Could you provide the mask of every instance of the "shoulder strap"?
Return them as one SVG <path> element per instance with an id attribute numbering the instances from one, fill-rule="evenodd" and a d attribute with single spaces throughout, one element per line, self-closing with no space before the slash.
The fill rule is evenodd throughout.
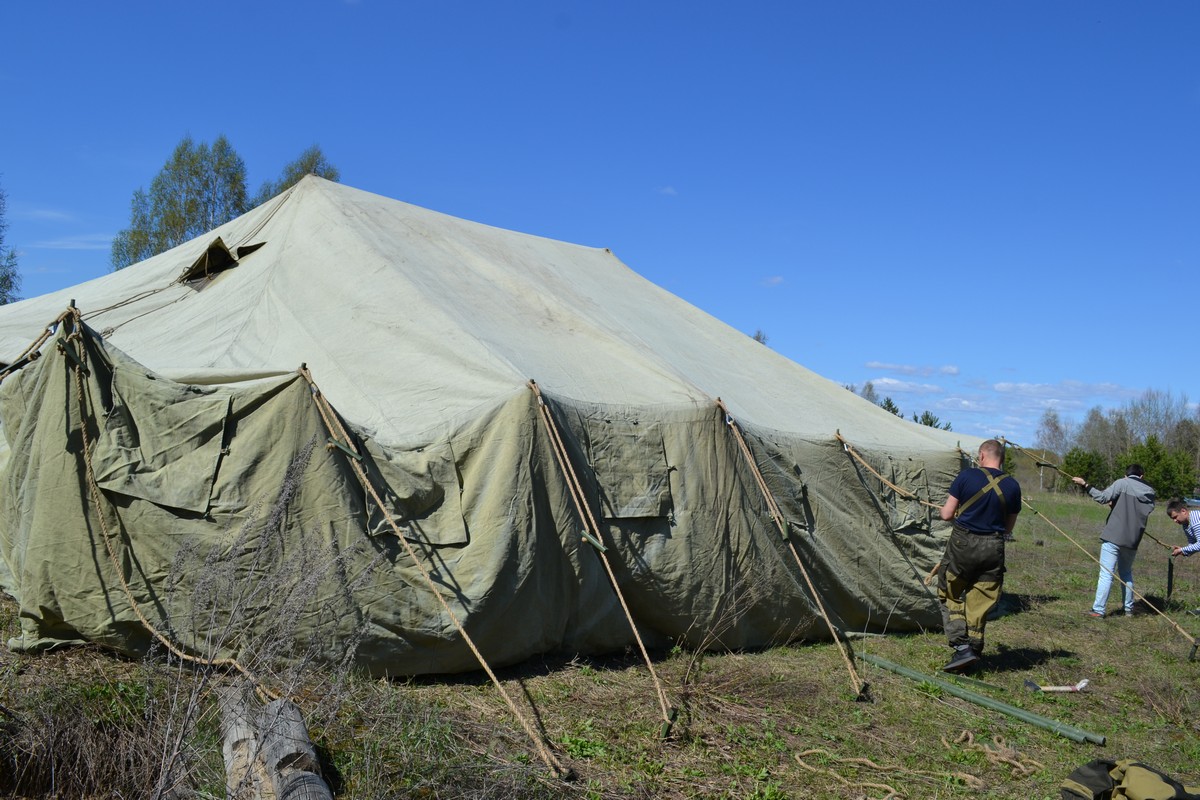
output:
<path id="1" fill-rule="evenodd" d="M 1007 503 L 999 484 L 1004 479 L 1008 477 L 1007 473 L 1002 472 L 998 475 L 992 475 L 980 467 L 980 470 L 984 475 L 987 480 L 986 484 L 974 495 L 960 506 L 958 513 L 963 513 L 966 509 L 985 496 L 990 492 L 995 493 L 999 499 L 1004 512 L 1007 513 Z"/>

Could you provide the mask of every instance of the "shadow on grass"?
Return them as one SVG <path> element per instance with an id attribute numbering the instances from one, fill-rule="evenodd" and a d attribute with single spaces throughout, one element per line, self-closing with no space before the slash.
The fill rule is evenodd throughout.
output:
<path id="1" fill-rule="evenodd" d="M 1024 672 L 1047 663 L 1060 659 L 1073 658 L 1078 655 L 1074 651 L 1062 649 L 1051 649 L 1024 647 L 1013 647 L 1003 644 L 998 644 L 994 652 L 987 655 L 987 668 L 989 672 Z"/>
<path id="2" fill-rule="evenodd" d="M 1002 617 L 1034 611 L 1045 605 L 1062 599 L 1057 595 L 1039 595 L 1010 593 L 1004 592 L 996 606 L 988 616 L 989 621 Z"/>
<path id="3" fill-rule="evenodd" d="M 1172 616 L 1181 614 L 1185 614 L 1190 611 L 1195 607 L 1195 603 L 1173 598 L 1167 599 L 1160 595 L 1147 594 L 1143 595 L 1146 605 L 1155 610 Z"/>
<path id="4" fill-rule="evenodd" d="M 557 673 L 583 668 L 598 672 L 627 670 L 632 667 L 643 666 L 645 662 L 631 647 L 624 652 L 598 656 L 567 655 L 554 653 L 537 655 L 512 665 L 497 667 L 493 666 L 493 671 L 501 681 L 521 681 L 545 677 Z M 431 674 L 412 676 L 396 676 L 392 681 L 417 685 L 440 686 L 482 686 L 491 684 L 491 679 L 481 668 L 466 672 L 446 674 Z M 651 660 L 657 664 L 667 659 L 669 653 L 664 650 L 651 650 Z"/>

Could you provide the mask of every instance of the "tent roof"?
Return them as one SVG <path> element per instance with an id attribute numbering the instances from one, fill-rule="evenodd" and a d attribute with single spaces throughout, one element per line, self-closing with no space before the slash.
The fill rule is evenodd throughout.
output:
<path id="1" fill-rule="evenodd" d="M 524 390 L 531 377 L 552 395 L 617 406 L 710 405 L 720 396 L 740 422 L 823 440 L 838 432 L 856 444 L 917 451 L 946 450 L 965 437 L 905 422 L 782 356 L 637 275 L 606 249 L 585 247 L 478 224 L 310 176 L 286 193 L 196 239 L 124 270 L 0 309 L 0 359 L 11 362 L 73 298 L 89 324 L 140 363 L 178 380 L 213 383 L 293 370 L 304 363 L 341 413 L 389 444 L 413 443 Z"/>

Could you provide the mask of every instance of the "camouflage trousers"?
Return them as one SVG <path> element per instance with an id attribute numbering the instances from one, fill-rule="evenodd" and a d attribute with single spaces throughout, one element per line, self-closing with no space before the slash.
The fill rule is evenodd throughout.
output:
<path id="1" fill-rule="evenodd" d="M 942 611 L 944 631 L 952 648 L 968 644 L 978 653 L 983 650 L 986 618 L 999 601 L 1005 569 L 1004 560 L 1004 540 L 1002 534 L 978 535 L 956 528 L 952 532 L 938 570 L 938 597 Z"/>

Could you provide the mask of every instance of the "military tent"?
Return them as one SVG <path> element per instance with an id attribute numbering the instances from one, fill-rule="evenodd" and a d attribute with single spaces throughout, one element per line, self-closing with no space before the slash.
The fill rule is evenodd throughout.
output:
<path id="1" fill-rule="evenodd" d="M 602 653 L 630 645 L 632 638 L 613 580 L 646 643 L 741 648 L 827 635 L 816 600 L 842 632 L 910 630 L 939 623 L 937 603 L 922 579 L 939 557 L 947 530 L 931 509 L 961 465 L 960 436 L 902 421 L 641 278 L 610 252 L 472 223 L 310 176 L 282 195 L 201 237 L 119 272 L 0 309 L 0 360 L 7 366 L 0 390 L 0 586 L 19 603 L 21 629 L 8 645 L 23 651 L 88 640 L 136 655 L 154 645 L 153 631 L 189 653 L 233 657 L 269 642 L 283 658 L 350 659 L 378 674 L 448 673 L 476 667 L 458 624 L 492 664 L 509 664 L 543 652 Z"/>

